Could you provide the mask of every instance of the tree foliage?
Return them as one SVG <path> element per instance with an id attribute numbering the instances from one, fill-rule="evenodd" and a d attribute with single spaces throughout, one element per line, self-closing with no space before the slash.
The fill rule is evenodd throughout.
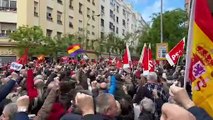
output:
<path id="1" fill-rule="evenodd" d="M 79 42 L 73 35 L 65 35 L 62 37 L 61 38 L 57 37 L 52 38 L 50 37 L 44 36 L 42 29 L 40 27 L 36 26 L 31 27 L 27 26 L 20 26 L 15 32 L 10 34 L 10 41 L 15 41 L 19 50 L 20 54 L 23 54 L 23 52 L 25 48 L 29 48 L 29 56 L 34 56 L 41 55 L 41 54 L 53 57 L 57 57 L 58 53 L 62 54 L 66 54 L 66 50 L 69 45 Z"/>
<path id="2" fill-rule="evenodd" d="M 185 24 L 187 20 L 187 16 L 185 11 L 181 9 L 177 9 L 170 11 L 165 11 L 167 12 L 163 13 L 163 42 L 168 43 L 169 45 L 169 49 L 170 49 L 176 45 L 181 39 L 187 35 L 187 29 L 185 25 Z M 139 40 L 139 45 L 137 51 L 138 52 L 140 53 L 142 49 L 144 43 L 151 43 L 153 52 L 155 52 L 156 47 L 156 43 L 160 43 L 160 14 L 154 14 L 152 19 L 152 23 L 151 27 L 148 27 L 144 29 L 141 33 L 141 36 Z"/>

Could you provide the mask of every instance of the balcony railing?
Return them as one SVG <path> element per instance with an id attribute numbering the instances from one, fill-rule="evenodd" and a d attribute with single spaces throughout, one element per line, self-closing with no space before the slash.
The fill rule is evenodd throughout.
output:
<path id="1" fill-rule="evenodd" d="M 0 11 L 17 11 L 17 8 L 5 7 L 0 7 Z"/>
<path id="2" fill-rule="evenodd" d="M 0 38 L 9 38 L 9 34 L 1 33 L 0 34 Z"/>

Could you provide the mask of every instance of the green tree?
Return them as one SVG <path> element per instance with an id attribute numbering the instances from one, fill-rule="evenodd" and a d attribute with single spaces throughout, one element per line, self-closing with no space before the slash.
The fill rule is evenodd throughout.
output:
<path id="1" fill-rule="evenodd" d="M 45 35 L 44 37 L 43 32 L 41 28 L 37 26 L 30 27 L 28 26 L 22 26 L 18 28 L 15 32 L 11 33 L 9 37 L 10 39 L 10 41 L 15 41 L 17 44 L 18 49 L 19 47 L 20 53 L 21 54 L 22 54 L 25 48 L 29 48 L 30 49 L 29 51 L 29 55 L 33 55 L 39 53 L 40 47 L 41 49 L 43 42 L 44 44 Z"/>
<path id="2" fill-rule="evenodd" d="M 169 49 L 170 49 L 176 45 L 179 41 L 181 39 L 187 35 L 187 29 L 185 25 L 185 23 L 187 20 L 187 15 L 185 11 L 181 9 L 177 9 L 170 11 L 165 11 L 167 12 L 163 13 L 163 35 L 164 39 L 163 40 L 164 42 L 169 44 Z M 137 49 L 137 52 L 140 53 L 142 49 L 144 43 L 151 43 L 153 52 L 155 53 L 156 47 L 156 43 L 160 43 L 160 14 L 154 14 L 152 19 L 152 23 L 151 27 L 146 27 L 141 33 L 141 35 L 139 41 L 139 45 Z"/>

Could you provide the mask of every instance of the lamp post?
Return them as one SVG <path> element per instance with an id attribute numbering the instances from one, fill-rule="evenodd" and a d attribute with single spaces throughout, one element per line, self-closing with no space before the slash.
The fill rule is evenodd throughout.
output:
<path id="1" fill-rule="evenodd" d="M 161 0 L 161 43 L 163 43 L 163 0 Z"/>
<path id="2" fill-rule="evenodd" d="M 100 17 L 100 14 L 96 15 L 92 15 L 87 21 L 86 26 L 85 32 L 86 30 L 85 39 L 85 48 L 87 51 L 88 43 L 87 39 L 88 35 L 88 31 L 87 33 L 88 28 L 88 24 L 90 19 L 94 17 Z"/>

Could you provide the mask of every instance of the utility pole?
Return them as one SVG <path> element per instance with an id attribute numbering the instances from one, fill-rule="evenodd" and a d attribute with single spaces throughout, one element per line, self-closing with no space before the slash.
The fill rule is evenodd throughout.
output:
<path id="1" fill-rule="evenodd" d="M 161 43 L 163 43 L 163 0 L 161 0 Z"/>

